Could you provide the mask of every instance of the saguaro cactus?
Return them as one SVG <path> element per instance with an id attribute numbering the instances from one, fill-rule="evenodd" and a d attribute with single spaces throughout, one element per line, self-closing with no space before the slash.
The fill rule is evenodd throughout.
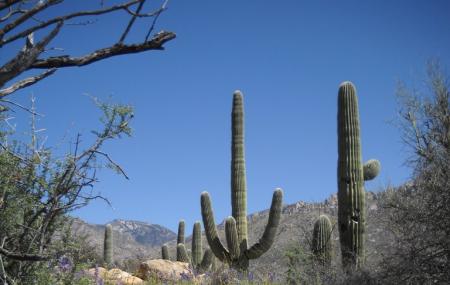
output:
<path id="1" fill-rule="evenodd" d="M 342 256 L 342 260 L 344 267 L 352 266 L 359 267 L 364 261 L 366 216 L 365 209 L 365 199 L 364 180 L 369 180 L 376 177 L 380 169 L 380 163 L 375 160 L 369 160 L 364 167 L 362 163 L 358 101 L 355 88 L 351 82 L 345 82 L 340 85 L 338 95 L 338 219 Z"/>
<path id="2" fill-rule="evenodd" d="M 189 262 L 189 258 L 186 250 L 184 245 L 185 241 L 185 224 L 184 220 L 180 220 L 178 228 L 177 245 L 177 261 L 185 262 Z"/>
<path id="3" fill-rule="evenodd" d="M 323 265 L 327 265 L 331 263 L 332 250 L 331 229 L 331 223 L 329 219 L 326 215 L 320 215 L 314 225 L 312 243 L 312 251 L 318 261 Z"/>
<path id="4" fill-rule="evenodd" d="M 193 227 L 192 242 L 191 251 L 192 249 L 192 264 L 195 268 L 199 265 L 201 264 L 202 252 L 201 228 L 201 224 L 198 222 L 196 222 Z"/>
<path id="5" fill-rule="evenodd" d="M 282 199 L 282 189 L 276 189 L 273 195 L 269 216 L 269 220 L 263 235 L 257 243 L 248 249 L 247 219 L 247 199 L 244 146 L 244 120 L 243 99 L 240 91 L 235 91 L 233 97 L 232 120 L 232 144 L 231 148 L 232 152 L 231 167 L 231 190 L 232 216 L 227 218 L 225 230 L 227 239 L 228 249 L 223 246 L 217 234 L 210 198 L 207 192 L 201 193 L 201 205 L 203 222 L 205 227 L 205 233 L 211 249 L 215 256 L 220 260 L 229 264 L 233 267 L 240 270 L 247 270 L 249 265 L 249 260 L 258 258 L 270 248 L 274 240 L 281 215 Z"/>
<path id="6" fill-rule="evenodd" d="M 169 257 L 168 247 L 167 245 L 163 245 L 162 248 L 161 253 L 162 251 L 162 259 L 167 260 L 171 259 Z"/>
<path id="7" fill-rule="evenodd" d="M 192 266 L 199 271 L 207 271 L 211 267 L 212 261 L 215 258 L 213 254 L 210 249 L 206 250 L 202 258 L 202 251 L 203 253 L 202 247 L 201 226 L 200 222 L 196 222 L 193 227 L 192 242 L 192 247 L 191 245 L 192 253 Z"/>
<path id="8" fill-rule="evenodd" d="M 113 244 L 112 227 L 109 223 L 105 228 L 104 243 L 104 261 L 106 264 L 107 265 L 111 265 L 113 261 Z"/>

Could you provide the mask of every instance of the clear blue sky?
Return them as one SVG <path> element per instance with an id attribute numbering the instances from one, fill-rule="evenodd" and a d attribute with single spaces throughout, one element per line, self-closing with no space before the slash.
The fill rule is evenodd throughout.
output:
<path id="1" fill-rule="evenodd" d="M 244 92 L 246 129 L 246 152 L 249 213 L 268 208 L 274 187 L 284 188 L 285 203 L 293 203 L 300 200 L 321 201 L 336 191 L 337 137 L 337 88 L 342 81 L 350 80 L 356 85 L 359 97 L 362 133 L 363 159 L 378 158 L 382 164 L 382 173 L 375 181 L 366 184 L 367 190 L 376 190 L 390 183 L 397 186 L 408 178 L 410 171 L 403 164 L 407 153 L 402 145 L 397 129 L 387 122 L 395 118 L 396 103 L 394 94 L 398 79 L 421 87 L 426 61 L 438 57 L 446 68 L 450 67 L 450 1 L 375 0 L 371 1 L 206 1 L 171 0 L 167 11 L 161 15 L 157 28 L 177 32 L 177 38 L 166 45 L 166 50 L 112 58 L 83 68 L 60 69 L 53 77 L 12 96 L 16 100 L 26 104 L 32 91 L 37 98 L 37 109 L 46 116 L 39 121 L 39 126 L 47 128 L 48 146 L 58 144 L 61 150 L 69 150 L 67 139 L 82 131 L 86 142 L 91 138 L 89 131 L 96 126 L 99 114 L 84 93 L 105 99 L 112 95 L 114 101 L 135 105 L 134 137 L 109 143 L 105 149 L 122 165 L 130 177 L 129 182 L 109 171 L 101 171 L 96 189 L 111 200 L 114 210 L 102 202 L 96 202 L 73 214 L 93 223 L 105 223 L 117 218 L 137 220 L 160 224 L 175 230 L 179 219 L 186 219 L 188 232 L 195 220 L 200 220 L 200 193 L 206 190 L 210 192 L 217 222 L 231 214 L 230 197 L 230 118 L 232 94 L 237 88 Z M 119 37 L 127 20 L 122 12 L 106 18 L 102 18 L 93 26 L 68 26 L 52 46 L 62 46 L 69 52 L 80 54 L 111 43 Z M 130 40 L 142 39 L 149 21 L 141 21 Z M 17 112 L 17 128 L 20 132 L 27 130 L 26 113 Z M 3 61 L 13 50 L 13 46 L 0 57 Z"/>

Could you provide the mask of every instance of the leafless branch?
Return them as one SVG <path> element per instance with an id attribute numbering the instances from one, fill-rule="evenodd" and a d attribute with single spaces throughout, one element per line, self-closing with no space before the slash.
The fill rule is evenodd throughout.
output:
<path id="1" fill-rule="evenodd" d="M 27 78 L 22 80 L 15 83 L 9 87 L 2 89 L 0 89 L 0 98 L 2 98 L 20 89 L 30 86 L 51 75 L 57 70 L 56 68 L 52 68 L 38 75 L 30 77 Z"/>
<path id="2" fill-rule="evenodd" d="M 64 22 L 70 19 L 79 17 L 90 16 L 96 16 L 105 14 L 120 10 L 124 10 L 129 7 L 140 2 L 142 0 L 133 0 L 128 2 L 102 9 L 95 10 L 89 11 L 81 11 L 53 18 L 45 22 L 35 26 L 29 28 L 15 35 L 0 41 L 0 47 L 11 42 L 16 40 L 20 38 L 23 38 L 30 34 L 34 32 L 45 28 L 51 25 L 62 21 Z"/>
<path id="3" fill-rule="evenodd" d="M 21 261 L 43 261 L 49 259 L 49 257 L 44 255 L 34 254 L 30 254 L 14 253 L 7 250 L 3 248 L 0 248 L 0 254 L 5 256 L 11 259 Z"/>
<path id="4" fill-rule="evenodd" d="M 81 57 L 58 56 L 45 59 L 37 59 L 34 64 L 31 65 L 31 68 L 57 68 L 75 66 L 84 66 L 100 60 L 119 55 L 137 53 L 150 50 L 162 50 L 164 49 L 162 45 L 166 42 L 175 38 L 175 33 L 162 31 L 155 35 L 153 39 L 144 43 L 127 45 L 117 44 L 111 47 L 100 49 Z"/>
<path id="5" fill-rule="evenodd" d="M 59 22 L 53 30 L 45 37 L 42 40 L 32 47 L 19 52 L 16 57 L 12 59 L 0 68 L 0 87 L 10 80 L 16 77 L 28 69 L 36 60 L 38 56 L 42 53 L 44 49 L 48 44 L 59 32 L 64 22 Z"/>
<path id="6" fill-rule="evenodd" d="M 134 13 L 127 26 L 125 30 L 120 38 L 118 43 L 121 44 L 122 44 L 130 30 L 135 21 L 137 16 L 140 12 L 145 2 L 146 1 L 141 1 L 138 6 L 135 13 Z M 129 8 L 127 6 L 126 11 L 130 12 Z"/>
<path id="7" fill-rule="evenodd" d="M 2 39 L 4 35 L 15 28 L 19 25 L 23 23 L 27 20 L 31 18 L 36 14 L 42 11 L 50 6 L 58 4 L 62 2 L 64 0 L 50 0 L 46 1 L 40 1 L 31 9 L 24 13 L 18 18 L 14 21 L 8 24 L 0 30 L 0 39 Z"/>

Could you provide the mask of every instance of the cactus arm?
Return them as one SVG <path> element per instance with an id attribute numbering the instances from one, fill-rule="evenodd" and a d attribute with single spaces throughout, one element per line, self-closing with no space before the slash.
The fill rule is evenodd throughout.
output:
<path id="1" fill-rule="evenodd" d="M 240 250 L 239 246 L 238 237 L 235 219 L 231 216 L 226 219 L 225 228 L 226 238 L 229 252 L 232 260 L 238 259 L 240 254 Z"/>
<path id="2" fill-rule="evenodd" d="M 105 229 L 104 244 L 104 261 L 107 265 L 111 265 L 113 261 L 113 242 L 112 229 L 112 225 L 108 224 Z"/>
<path id="3" fill-rule="evenodd" d="M 162 255 L 162 259 L 167 260 L 171 259 L 169 258 L 168 247 L 167 245 L 163 245 L 161 249 Z"/>
<path id="4" fill-rule="evenodd" d="M 380 171 L 381 167 L 381 165 L 379 161 L 375 159 L 369 159 L 363 166 L 363 170 L 364 180 L 367 181 L 371 180 L 377 177 Z"/>
<path id="5" fill-rule="evenodd" d="M 177 244 L 181 243 L 184 244 L 185 242 L 185 221 L 180 219 L 178 229 Z"/>
<path id="6" fill-rule="evenodd" d="M 177 246 L 177 261 L 182 262 L 184 262 L 189 263 L 189 259 L 190 260 L 185 247 L 184 244 L 180 243 Z"/>
<path id="7" fill-rule="evenodd" d="M 200 222 L 195 222 L 193 229 L 192 240 L 192 247 L 191 245 L 192 251 L 192 265 L 196 268 L 199 264 L 200 266 L 202 255 L 202 249 L 201 230 L 201 226 Z"/>
<path id="8" fill-rule="evenodd" d="M 199 266 L 200 271 L 204 272 L 205 271 L 209 270 L 213 262 L 214 257 L 215 259 L 213 252 L 209 249 L 207 249 L 204 254 L 202 260 L 201 264 Z"/>
<path id="9" fill-rule="evenodd" d="M 210 198 L 208 192 L 203 192 L 201 195 L 201 210 L 203 222 L 205 229 L 205 234 L 209 245 L 211 249 L 214 254 L 219 260 L 224 261 L 230 260 L 229 252 L 223 245 L 220 240 L 218 236 L 214 219 L 214 215 L 212 210 Z"/>
<path id="10" fill-rule="evenodd" d="M 270 210 L 269 215 L 268 223 L 263 234 L 258 243 L 255 244 L 245 252 L 245 256 L 249 259 L 255 259 L 259 257 L 266 252 L 270 248 L 274 241 L 281 216 L 282 206 L 283 191 L 279 188 L 274 191 Z"/>
<path id="11" fill-rule="evenodd" d="M 246 178 L 245 161 L 244 138 L 244 118 L 243 97 L 240 91 L 235 91 L 233 95 L 232 118 L 232 143 L 231 150 L 232 154 L 231 165 L 231 189 L 232 215 L 236 222 L 239 243 L 241 252 L 247 250 L 248 237 L 247 228 L 247 201 Z"/>

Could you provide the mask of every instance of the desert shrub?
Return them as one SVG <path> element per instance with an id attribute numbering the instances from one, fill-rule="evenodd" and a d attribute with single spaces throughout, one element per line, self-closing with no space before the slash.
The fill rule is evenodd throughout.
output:
<path id="1" fill-rule="evenodd" d="M 449 83 L 444 73 L 437 63 L 431 63 L 428 72 L 427 88 L 424 92 L 420 90 L 410 90 L 402 84 L 397 91 L 400 99 L 399 126 L 402 131 L 402 138 L 410 153 L 407 163 L 412 169 L 412 175 L 410 181 L 400 187 L 387 189 L 382 195 L 382 207 L 385 212 L 384 219 L 385 228 L 395 237 L 389 252 L 385 255 L 380 263 L 378 279 L 383 280 L 384 284 L 450 284 L 450 222 L 448 218 L 450 213 L 450 136 Z"/>

